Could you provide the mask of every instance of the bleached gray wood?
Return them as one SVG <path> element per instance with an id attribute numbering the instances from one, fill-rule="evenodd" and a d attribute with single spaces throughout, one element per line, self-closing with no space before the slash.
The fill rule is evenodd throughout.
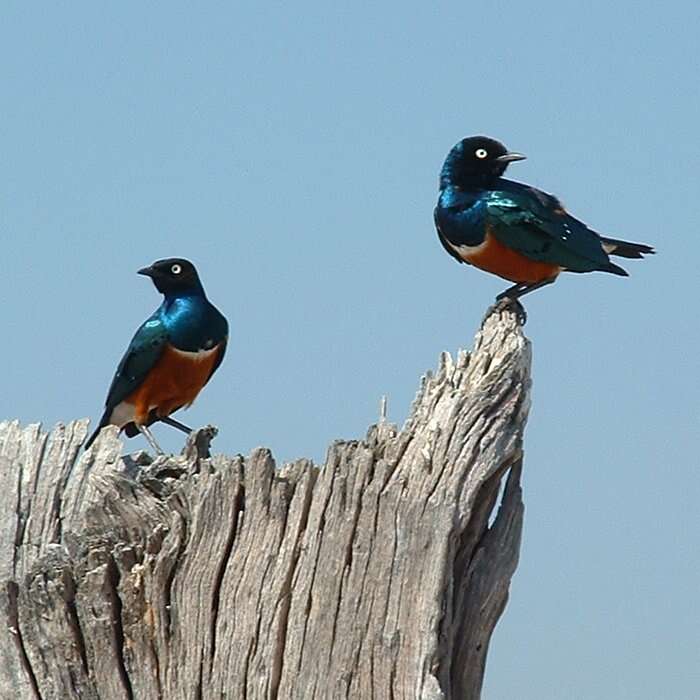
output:
<path id="1" fill-rule="evenodd" d="M 88 429 L 85 420 L 57 426 L 48 436 L 36 425 L 0 422 L 0 611 L 0 696 L 1 700 L 87 698 L 118 700 L 245 698 L 417 698 L 426 699 L 479 698 L 490 636 L 507 600 L 510 580 L 517 564 L 523 513 L 520 484 L 523 433 L 529 406 L 530 348 L 515 317 L 506 311 L 488 317 L 470 354 L 461 351 L 456 360 L 443 353 L 436 373 L 425 376 L 403 430 L 381 421 L 362 440 L 332 444 L 321 469 L 304 458 L 278 469 L 269 451 L 257 448 L 247 457 L 207 456 L 213 429 L 202 429 L 189 439 L 182 455 L 151 460 L 144 452 L 124 458 L 114 428 L 104 431 L 91 450 L 78 455 Z"/>

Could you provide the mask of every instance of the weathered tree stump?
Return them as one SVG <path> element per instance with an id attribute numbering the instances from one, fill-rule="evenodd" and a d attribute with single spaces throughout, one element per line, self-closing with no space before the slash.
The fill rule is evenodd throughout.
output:
<path id="1" fill-rule="evenodd" d="M 510 579 L 517 564 L 523 512 L 520 487 L 522 439 L 529 403 L 530 348 L 514 315 L 506 311 L 488 317 L 470 354 L 460 352 L 456 362 L 444 353 L 436 374 L 425 377 L 403 430 L 384 423 L 371 427 L 365 440 L 333 443 L 321 469 L 303 458 L 278 470 L 268 449 L 256 449 L 248 457 L 208 456 L 209 428 L 195 432 L 180 455 L 151 460 L 145 453 L 123 458 L 115 431 L 105 431 L 90 450 L 78 456 L 87 431 L 86 419 L 58 426 L 47 436 L 38 425 L 0 424 L 0 610 L 5 622 L 0 640 L 0 696 L 4 700 L 43 698 L 155 699 L 272 698 L 479 698 L 489 638 L 506 603 Z"/>

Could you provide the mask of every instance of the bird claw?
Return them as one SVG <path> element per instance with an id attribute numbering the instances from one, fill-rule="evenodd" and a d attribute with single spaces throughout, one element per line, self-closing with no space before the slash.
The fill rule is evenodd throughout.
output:
<path id="1" fill-rule="evenodd" d="M 524 326 L 527 321 L 527 314 L 524 307 L 517 298 L 513 298 L 507 295 L 501 294 L 496 298 L 496 302 L 488 308 L 482 322 L 482 328 L 486 321 L 491 315 L 496 313 L 501 314 L 504 310 L 515 314 L 518 321 L 519 325 Z"/>

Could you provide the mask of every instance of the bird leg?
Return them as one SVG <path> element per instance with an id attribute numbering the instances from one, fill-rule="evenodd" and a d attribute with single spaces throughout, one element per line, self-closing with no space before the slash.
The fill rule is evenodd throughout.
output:
<path id="1" fill-rule="evenodd" d="M 151 447 L 157 455 L 161 456 L 165 454 L 161 447 L 159 446 L 150 430 L 147 426 L 136 423 L 137 428 L 145 438 Z"/>
<path id="2" fill-rule="evenodd" d="M 488 308 L 485 317 L 486 319 L 490 314 L 510 307 L 516 314 L 521 325 L 525 325 L 527 318 L 527 313 L 519 300 L 522 296 L 554 282 L 557 277 L 553 277 L 534 283 L 518 283 L 508 288 L 497 295 L 495 304 Z"/>
<path id="3" fill-rule="evenodd" d="M 516 300 L 529 293 L 552 283 L 556 280 L 556 277 L 551 277 L 535 283 L 519 283 L 512 286 L 505 290 L 496 297 L 497 302 L 507 298 L 512 300 Z"/>
<path id="4" fill-rule="evenodd" d="M 180 422 L 168 416 L 159 418 L 160 421 L 189 435 L 192 433 L 192 429 Z"/>
<path id="5" fill-rule="evenodd" d="M 498 302 L 506 298 L 515 299 L 519 296 L 518 292 L 520 292 L 525 289 L 527 285 L 522 283 L 518 283 L 508 288 L 496 296 L 496 301 Z"/>

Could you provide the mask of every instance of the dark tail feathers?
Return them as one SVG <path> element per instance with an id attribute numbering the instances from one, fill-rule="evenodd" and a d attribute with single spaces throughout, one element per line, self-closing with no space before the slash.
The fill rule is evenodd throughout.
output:
<path id="1" fill-rule="evenodd" d="M 621 276 L 629 276 L 629 274 L 626 270 L 619 266 L 611 262 L 609 262 L 597 269 L 607 272 Z"/>
<path id="2" fill-rule="evenodd" d="M 85 449 L 89 448 L 97 437 L 102 428 L 110 424 L 109 417 L 111 410 L 106 410 L 95 430 L 85 444 Z M 126 424 L 121 428 L 128 437 L 133 437 L 139 435 L 140 432 L 134 421 Z M 160 420 L 154 408 L 150 413 L 146 425 L 149 426 Z M 172 412 L 179 410 L 183 406 L 179 406 Z"/>
<path id="3" fill-rule="evenodd" d="M 644 255 L 655 253 L 654 247 L 648 245 L 624 241 L 616 239 L 601 237 L 601 242 L 606 253 L 609 254 L 627 258 L 643 258 Z"/>
<path id="4" fill-rule="evenodd" d="M 92 444 L 95 440 L 104 425 L 100 424 L 88 439 L 85 444 L 85 449 L 88 449 Z"/>
<path id="5" fill-rule="evenodd" d="M 109 417 L 106 410 L 100 420 L 95 430 L 89 438 L 85 444 L 85 449 L 89 448 L 95 440 L 99 434 L 102 428 L 109 424 Z"/>

